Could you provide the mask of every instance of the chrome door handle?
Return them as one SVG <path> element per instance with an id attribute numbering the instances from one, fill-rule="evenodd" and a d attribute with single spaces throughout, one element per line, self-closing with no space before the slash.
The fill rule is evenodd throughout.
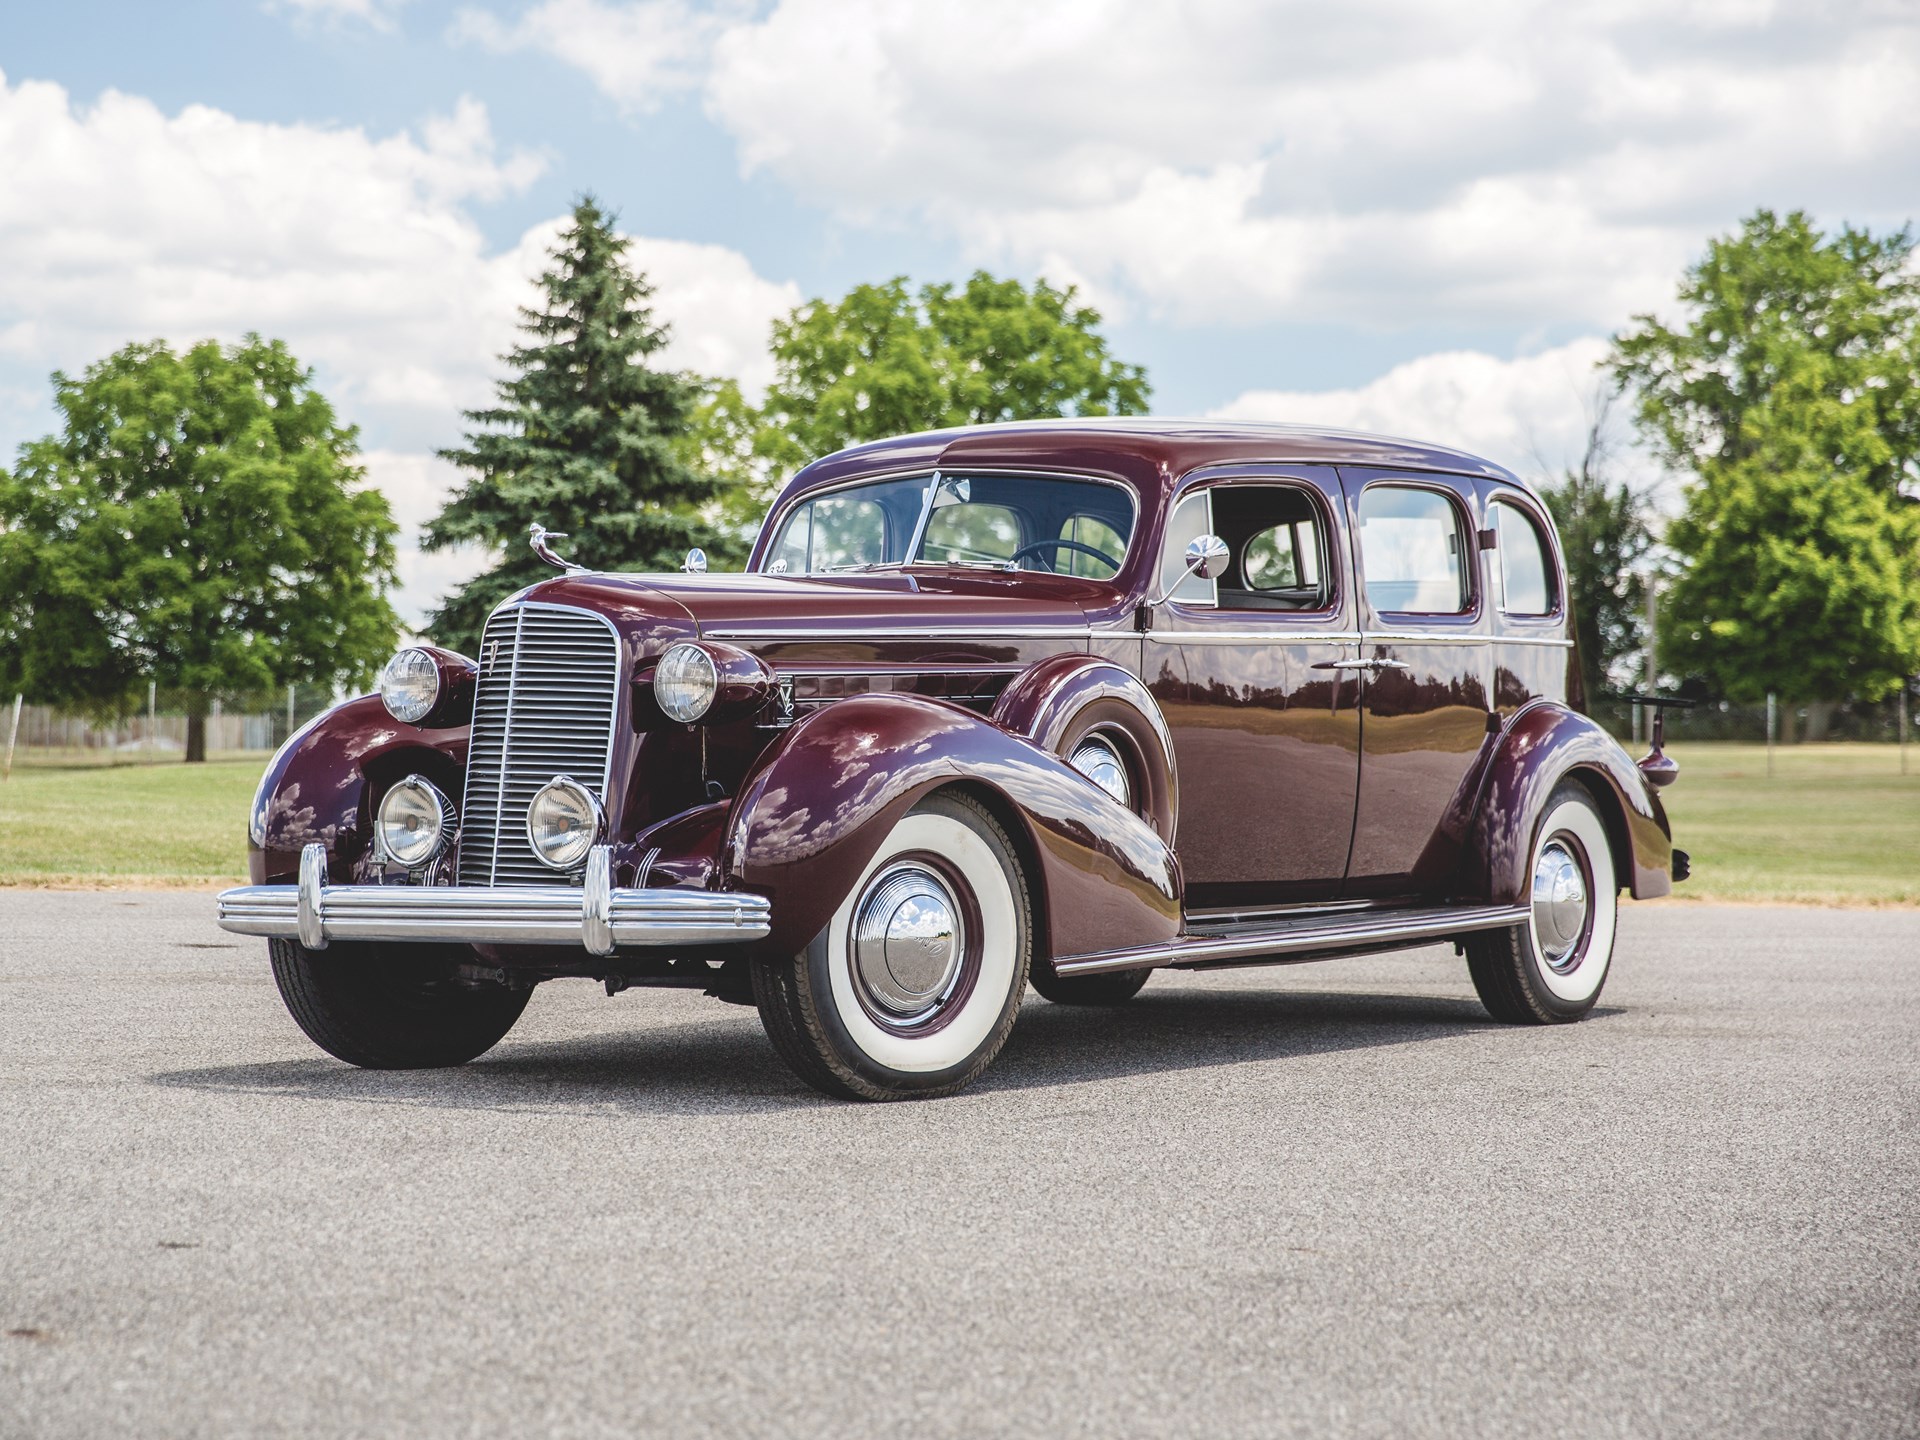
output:
<path id="1" fill-rule="evenodd" d="M 1370 673 L 1377 673 L 1384 670 L 1406 670 L 1410 668 L 1408 662 L 1395 659 L 1368 659 L 1355 657 L 1331 661 L 1317 662 L 1310 667 L 1316 670 L 1330 670 L 1341 671 L 1352 670 Z"/>

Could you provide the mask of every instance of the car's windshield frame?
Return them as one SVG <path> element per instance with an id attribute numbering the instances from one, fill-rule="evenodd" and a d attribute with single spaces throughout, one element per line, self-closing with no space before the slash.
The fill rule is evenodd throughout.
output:
<path id="1" fill-rule="evenodd" d="M 825 576 L 911 569 L 986 569 L 1009 573 L 1073 574 L 1067 569 L 1049 571 L 1044 565 L 1014 564 L 1011 560 L 943 558 L 930 560 L 924 553 L 933 517 L 947 506 L 935 506 L 936 484 L 942 493 L 952 493 L 946 487 L 973 479 L 1030 481 L 1051 484 L 1093 485 L 1115 489 L 1127 500 L 1128 516 L 1117 559 L 1113 576 L 1072 576 L 1092 583 L 1118 584 L 1138 539 L 1141 523 L 1141 499 L 1133 486 L 1113 477 L 1012 467 L 970 466 L 954 468 L 917 466 L 909 469 L 872 474 L 795 493 L 769 515 L 762 532 L 766 547 L 757 566 L 758 573 Z M 853 563 L 805 570 L 784 568 L 779 553 L 786 548 L 786 530 L 800 511 L 817 500 L 852 497 L 861 491 L 899 485 L 903 482 L 919 482 L 923 493 L 904 546 L 907 558 Z M 960 503 L 990 504 L 985 500 Z"/>

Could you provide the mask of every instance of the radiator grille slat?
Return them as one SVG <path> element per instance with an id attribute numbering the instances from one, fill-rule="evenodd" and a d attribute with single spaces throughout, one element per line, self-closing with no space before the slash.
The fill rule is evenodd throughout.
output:
<path id="1" fill-rule="evenodd" d="M 484 630 L 460 834 L 458 884 L 482 886 L 522 884 L 567 885 L 569 878 L 541 864 L 526 841 L 525 814 L 533 794 L 557 774 L 569 774 L 604 803 L 613 728 L 617 717 L 620 679 L 619 646 L 611 626 L 590 611 L 526 603 L 495 612 Z"/>

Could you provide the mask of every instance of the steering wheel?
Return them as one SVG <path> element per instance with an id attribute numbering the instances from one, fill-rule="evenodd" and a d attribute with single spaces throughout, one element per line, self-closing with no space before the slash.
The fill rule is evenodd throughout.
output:
<path id="1" fill-rule="evenodd" d="M 1031 554 L 1049 573 L 1057 573 L 1055 566 L 1041 559 L 1040 552 L 1053 549 L 1064 548 L 1080 552 L 1104 563 L 1117 573 L 1120 567 L 1120 561 L 1089 544 L 1066 538 L 1058 538 L 1034 542 L 1020 547 L 1008 557 L 1008 563 L 1016 564 Z"/>

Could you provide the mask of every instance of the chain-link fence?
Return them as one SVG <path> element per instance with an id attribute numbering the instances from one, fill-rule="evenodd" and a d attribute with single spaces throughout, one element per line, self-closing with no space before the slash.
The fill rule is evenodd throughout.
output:
<path id="1" fill-rule="evenodd" d="M 1777 700 L 1771 707 L 1702 698 L 1690 709 L 1668 709 L 1665 731 L 1670 741 L 1728 741 L 1791 744 L 1824 740 L 1895 743 L 1902 741 L 1901 703 L 1897 696 L 1878 703 L 1842 702 L 1823 707 Z M 1631 701 L 1609 697 L 1589 705 L 1590 714 L 1620 739 L 1645 739 L 1650 718 L 1645 712 L 1636 721 Z M 1920 739 L 1913 732 L 1913 718 L 1920 713 L 1920 700 L 1907 698 L 1907 740 Z"/>
<path id="2" fill-rule="evenodd" d="M 14 736 L 13 762 L 16 766 L 43 763 L 96 764 L 136 764 L 183 760 L 186 754 L 189 722 L 183 696 L 163 691 L 154 694 L 152 707 L 113 713 L 71 711 L 53 706 L 22 703 L 15 731 L 12 697 L 0 704 L 0 749 Z M 279 746 L 293 731 L 333 704 L 337 695 L 330 688 L 296 686 L 275 694 L 212 702 L 204 721 L 207 754 L 269 752 Z"/>

